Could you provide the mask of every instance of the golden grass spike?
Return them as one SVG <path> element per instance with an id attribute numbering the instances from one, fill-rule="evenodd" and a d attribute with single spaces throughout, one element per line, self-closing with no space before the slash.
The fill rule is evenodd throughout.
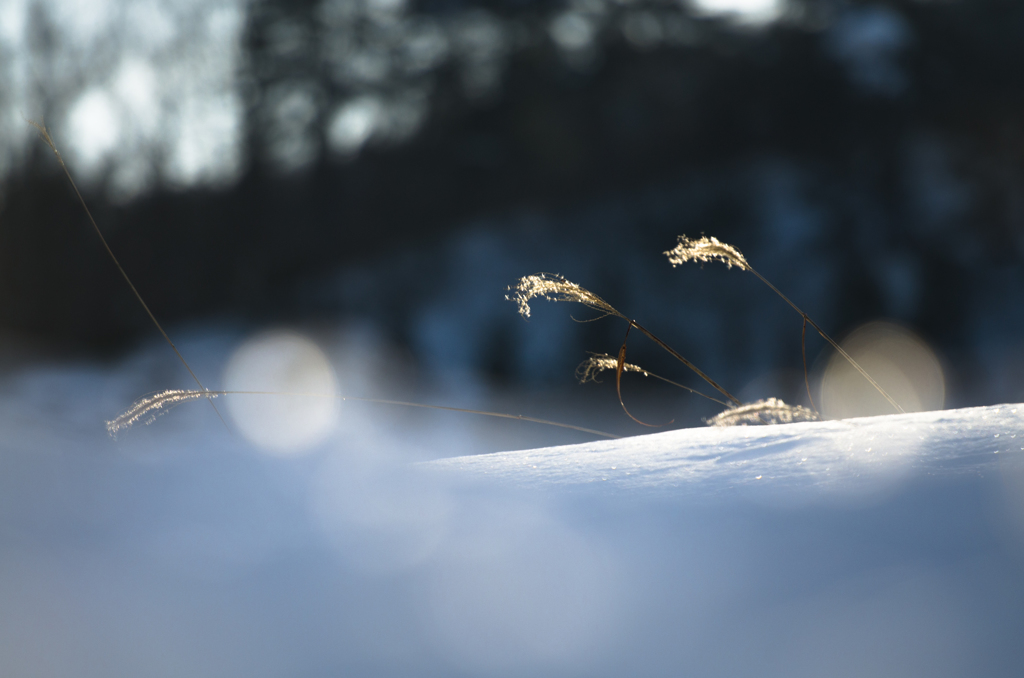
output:
<path id="1" fill-rule="evenodd" d="M 605 315 L 611 315 L 626 319 L 625 316 L 607 302 L 595 294 L 557 274 L 540 273 L 522 277 L 516 284 L 507 288 L 512 294 L 506 295 L 506 299 L 516 303 L 520 314 L 525 318 L 529 318 L 531 313 L 529 302 L 538 297 L 551 301 L 560 301 L 580 303 Z"/>
<path id="2" fill-rule="evenodd" d="M 151 415 L 145 423 L 151 423 L 156 417 L 175 405 L 185 402 L 207 398 L 217 397 L 218 393 L 202 390 L 168 390 L 145 397 L 137 401 L 125 412 L 113 420 L 106 422 L 107 431 L 113 438 L 120 431 L 129 429 L 135 423 L 147 415 Z M 155 410 L 163 410 L 161 413 L 151 414 Z"/>
<path id="3" fill-rule="evenodd" d="M 591 356 L 577 367 L 576 372 L 576 376 L 581 384 L 590 381 L 600 384 L 600 380 L 596 377 L 603 371 L 617 369 L 617 359 L 607 354 L 591 354 Z M 646 376 L 655 376 L 637 365 L 624 362 L 622 368 L 626 372 L 636 372 Z"/>
<path id="4" fill-rule="evenodd" d="M 754 425 L 772 425 L 820 420 L 819 416 L 809 409 L 798 405 L 789 405 L 776 398 L 769 398 L 751 403 L 732 407 L 705 421 L 709 425 L 719 427 Z"/>
<path id="5" fill-rule="evenodd" d="M 713 237 L 703 237 L 698 240 L 692 240 L 681 234 L 675 248 L 663 253 L 668 257 L 671 264 L 677 266 L 689 261 L 709 262 L 716 260 L 723 262 L 730 268 L 735 265 L 742 270 L 751 270 L 745 258 L 734 246 L 724 243 Z"/>
<path id="6" fill-rule="evenodd" d="M 601 383 L 597 376 L 602 372 L 608 370 L 616 370 L 618 362 L 616 358 L 606 354 L 591 353 L 591 357 L 581 363 L 576 370 L 576 376 L 581 384 L 591 381 L 597 383 Z M 666 378 L 642 368 L 634 364 L 623 362 L 623 372 L 639 372 L 642 376 L 654 378 L 712 401 L 724 406 L 730 404 L 725 401 L 720 400 L 695 389 Z"/>

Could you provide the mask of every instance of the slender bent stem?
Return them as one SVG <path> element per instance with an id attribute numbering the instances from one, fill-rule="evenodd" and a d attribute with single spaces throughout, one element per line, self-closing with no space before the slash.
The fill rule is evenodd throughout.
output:
<path id="1" fill-rule="evenodd" d="M 730 403 L 715 398 L 690 387 L 661 376 L 655 373 L 645 370 L 641 374 L 648 376 L 684 390 L 726 407 L 728 407 Z"/>
<path id="2" fill-rule="evenodd" d="M 630 323 L 627 328 L 623 342 L 619 350 L 616 368 L 615 381 L 616 391 L 620 405 L 625 413 L 635 422 L 641 425 L 653 428 L 657 428 L 664 425 L 657 425 L 647 423 L 636 418 L 627 408 L 622 397 L 621 388 L 621 377 L 624 370 L 628 336 L 632 326 Z M 670 424 L 675 420 L 673 419 L 664 426 Z"/>
<path id="3" fill-rule="evenodd" d="M 598 430 L 519 414 L 518 415 L 497 412 L 476 410 L 470 409 L 393 400 L 383 399 L 359 398 L 346 396 L 338 396 L 339 399 L 390 405 L 449 411 L 523 421 L 573 430 L 611 439 L 617 439 L 621 437 L 619 436 Z"/>
<path id="4" fill-rule="evenodd" d="M 801 343 L 801 349 L 803 364 L 806 390 L 810 404 L 815 413 L 820 419 L 820 414 L 814 402 L 809 383 L 806 350 L 806 335 L 807 319 L 805 316 L 802 324 Z"/>
<path id="5" fill-rule="evenodd" d="M 802 316 L 805 322 L 810 325 L 872 385 L 900 414 L 905 413 L 904 409 L 836 342 L 801 309 L 797 306 L 776 287 L 748 264 L 747 269 L 777 294 L 798 313 Z"/>
<path id="6" fill-rule="evenodd" d="M 42 139 L 55 155 L 58 162 L 88 218 L 97 236 L 111 259 L 137 300 L 160 333 L 202 391 L 208 391 L 201 382 L 148 306 L 113 252 L 106 239 L 102 233 L 70 173 L 57 147 L 45 125 L 29 120 L 29 124 L 36 128 Z M 226 426 L 224 420 L 212 399 L 208 396 L 207 398 L 217 415 Z"/>
<path id="7" fill-rule="evenodd" d="M 617 439 L 621 436 L 594 429 L 517 414 L 511 414 L 496 412 L 395 400 L 357 397 L 332 394 L 304 392 L 256 391 L 210 391 L 203 389 L 204 394 L 215 396 L 230 395 L 266 395 L 311 397 L 360 402 L 465 413 L 507 419 L 523 421 L 573 430 L 611 439 Z"/>
<path id="8" fill-rule="evenodd" d="M 630 319 L 626 319 L 630 326 L 634 327 L 644 334 L 651 340 L 697 374 L 708 383 L 736 405 L 741 405 L 740 401 L 688 360 L 647 329 L 635 321 Z"/>

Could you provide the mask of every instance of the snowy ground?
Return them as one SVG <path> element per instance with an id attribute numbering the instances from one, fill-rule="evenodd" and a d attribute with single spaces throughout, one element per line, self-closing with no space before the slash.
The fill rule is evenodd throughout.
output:
<path id="1" fill-rule="evenodd" d="M 206 403 L 193 403 L 112 442 L 101 425 L 147 388 L 140 382 L 157 349 L 112 366 L 57 365 L 11 373 L 0 383 L 0 668 L 3 676 L 565 676 L 1018 676 L 1024 654 L 1024 404 L 765 428 L 689 429 L 579 445 L 439 459 L 454 452 L 473 453 L 492 430 L 472 419 L 430 417 L 369 409 L 342 415 L 332 436 L 304 455 L 268 455 L 220 424 Z M 199 364 L 221 362 L 232 338 L 179 342 Z"/>
<path id="2" fill-rule="evenodd" d="M 762 495 L 802 502 L 815 497 L 878 495 L 917 475 L 940 476 L 969 473 L 977 476 L 998 471 L 1000 459 L 989 455 L 1004 453 L 1018 459 L 1024 448 L 1024 404 L 772 426 L 686 429 L 603 442 L 441 460 L 433 464 L 439 468 L 456 469 L 467 474 L 488 474 L 508 484 L 551 488 L 602 483 L 606 492 L 664 493 L 736 498 Z"/>

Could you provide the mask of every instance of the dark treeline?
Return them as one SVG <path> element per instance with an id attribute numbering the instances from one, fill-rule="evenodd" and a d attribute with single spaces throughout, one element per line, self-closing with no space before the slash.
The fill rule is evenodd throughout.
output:
<path id="1" fill-rule="evenodd" d="M 791 5 L 788 17 L 764 28 L 735 27 L 726 20 L 695 17 L 667 2 L 610 5 L 591 44 L 569 51 L 549 37 L 550 9 L 545 2 L 489 2 L 475 5 L 511 31 L 499 56 L 483 54 L 483 84 L 472 85 L 473 55 L 437 61 L 418 76 L 377 80 L 378 92 L 425 91 L 426 111 L 416 130 L 397 141 L 370 141 L 349 156 L 331 151 L 327 116 L 332 103 L 360 91 L 331 71 L 330 41 L 319 4 L 264 0 L 251 8 L 244 39 L 245 170 L 230 188 L 175 191 L 158 187 L 125 205 L 107 201 L 101 183 L 86 196 L 113 246 L 153 308 L 166 323 L 224 314 L 266 321 L 293 315 L 301 289 L 339 269 L 398 251 L 419 251 L 474 220 L 528 211 L 552 214 L 548 228 L 558 229 L 558 216 L 618 194 L 642 202 L 648 186 L 708 182 L 702 210 L 664 218 L 658 237 L 702 231 L 733 241 L 755 258 L 765 246 L 752 216 L 764 207 L 743 190 L 752 162 L 773 157 L 797 167 L 819 234 L 811 251 L 843 272 L 834 321 L 839 329 L 878 315 L 898 316 L 956 354 L 973 309 L 984 303 L 981 280 L 994 270 L 1019 281 L 1024 253 L 1024 70 L 1024 4 L 1010 0 L 963 2 L 806 2 Z M 52 159 L 39 143 L 22 169 L 5 180 L 0 226 L 0 323 L 5 329 L 54 340 L 114 347 L 151 330 L 94 239 Z M 295 83 L 314 92 L 305 150 L 289 150 L 271 114 L 277 95 Z M 872 276 L 867 259 L 911 251 L 919 293 L 903 307 L 886 306 L 885 276 Z M 441 20 L 471 6 L 464 2 L 421 2 L 411 8 L 413 15 Z M 364 44 L 375 39 L 372 27 L 353 18 L 344 28 Z M 345 314 L 344 304 L 299 305 L 317 315 Z M 625 12 L 640 7 L 651 31 L 646 37 Z M 1009 292 L 986 282 L 996 301 Z M 1009 329 L 1021 318 L 1003 314 Z"/>

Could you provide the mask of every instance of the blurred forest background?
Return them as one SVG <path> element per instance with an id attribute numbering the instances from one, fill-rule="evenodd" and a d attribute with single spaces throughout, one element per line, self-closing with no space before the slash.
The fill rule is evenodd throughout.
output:
<path id="1" fill-rule="evenodd" d="M 172 333 L 205 326 L 368 327 L 414 378 L 461 393 L 478 385 L 577 398 L 573 369 L 591 351 L 616 353 L 625 327 L 610 320 L 576 325 L 583 308 L 541 304 L 528 324 L 503 297 L 517 277 L 541 271 L 559 272 L 641 321 L 737 395 L 804 402 L 799 318 L 751 276 L 715 264 L 673 270 L 663 255 L 680 235 L 713 235 L 735 246 L 837 339 L 871 319 L 889 319 L 914 331 L 936 350 L 947 372 L 947 407 L 1024 401 L 1024 47 L 1024 4 L 1016 0 L 568 0 L 321 0 L 0 0 L 0 328 L 6 336 L 2 370 L 62 351 L 108 359 L 153 338 L 155 331 L 101 249 L 50 153 L 25 120 L 45 119 L 113 248 L 152 309 Z M 638 337 L 631 340 L 629 360 L 698 385 Z M 717 408 L 671 393 L 664 411 L 694 424 Z M 809 357 L 820 372 L 824 342 L 809 336 Z M 635 378 L 629 394 L 670 394 Z"/>

